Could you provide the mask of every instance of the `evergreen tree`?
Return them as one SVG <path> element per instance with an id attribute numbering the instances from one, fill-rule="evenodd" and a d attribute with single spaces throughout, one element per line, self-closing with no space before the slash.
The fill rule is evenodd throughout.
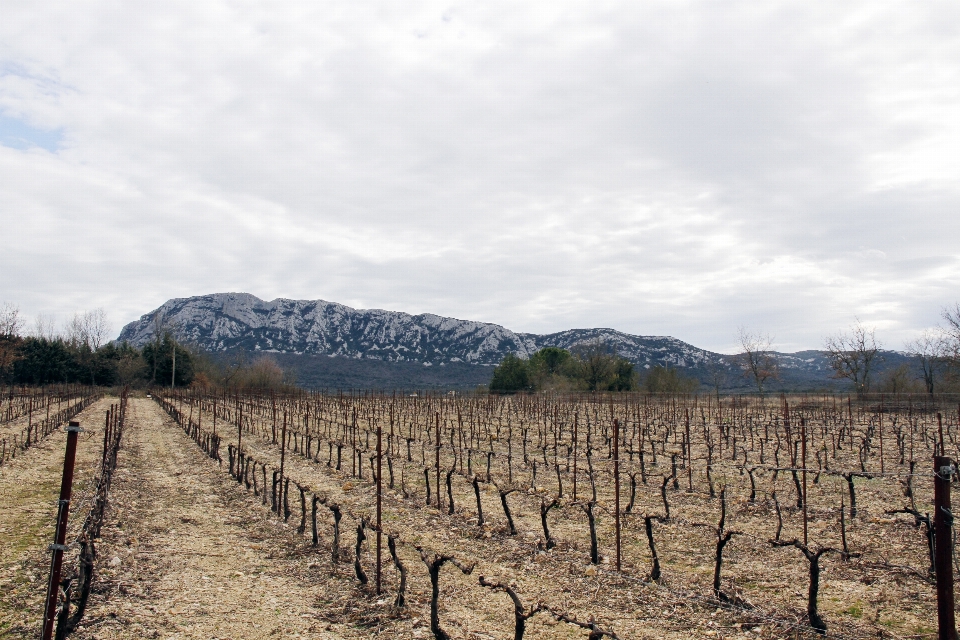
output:
<path id="1" fill-rule="evenodd" d="M 531 390 L 529 365 L 527 361 L 508 353 L 494 371 L 490 386 L 491 391 L 506 393 Z"/>

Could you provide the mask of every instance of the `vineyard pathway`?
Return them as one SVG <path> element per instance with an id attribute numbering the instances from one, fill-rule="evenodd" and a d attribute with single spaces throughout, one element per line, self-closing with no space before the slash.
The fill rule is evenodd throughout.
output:
<path id="1" fill-rule="evenodd" d="M 266 517 L 266 509 L 250 509 L 248 496 L 175 425 L 151 399 L 131 397 L 123 442 L 99 552 L 100 574 L 85 618 L 73 638 L 196 638 L 230 640 L 261 638 L 338 638 L 318 616 L 316 602 L 302 576 L 305 562 L 281 551 L 286 532 Z"/>
<path id="2" fill-rule="evenodd" d="M 0 466 L 0 540 L 4 541 L 0 555 L 0 638 L 38 634 L 50 559 L 46 549 L 53 539 L 67 433 L 61 428 L 42 441 Z M 90 500 L 100 459 L 103 417 L 111 401 L 101 399 L 75 418 L 88 427 L 79 435 L 68 536 L 75 536 L 82 524 L 82 512 L 91 508 Z"/>

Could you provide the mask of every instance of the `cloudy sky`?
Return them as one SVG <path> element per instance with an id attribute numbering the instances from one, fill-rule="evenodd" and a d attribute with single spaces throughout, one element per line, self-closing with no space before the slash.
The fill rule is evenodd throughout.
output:
<path id="1" fill-rule="evenodd" d="M 241 290 L 260 296 L 332 300 L 356 307 L 425 312 L 502 324 L 517 331 L 547 332 L 576 327 L 609 327 L 642 335 L 671 335 L 709 349 L 732 352 L 739 326 L 770 333 L 781 350 L 815 348 L 859 317 L 887 347 L 900 348 L 960 297 L 960 4 L 954 2 L 407 2 L 48 2 L 4 1 L 0 26 L 0 300 L 17 304 L 30 325 L 38 312 L 64 320 L 77 311 L 105 307 L 115 330 L 172 297 Z"/>

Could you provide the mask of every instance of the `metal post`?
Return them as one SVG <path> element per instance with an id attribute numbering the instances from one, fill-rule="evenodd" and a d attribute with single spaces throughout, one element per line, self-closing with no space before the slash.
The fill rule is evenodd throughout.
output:
<path id="1" fill-rule="evenodd" d="M 613 452 L 614 464 L 615 498 L 615 535 L 616 557 L 616 568 L 618 572 L 621 571 L 621 534 L 620 511 L 620 487 L 619 464 L 619 424 L 618 419 L 614 419 L 614 448 Z"/>
<path id="2" fill-rule="evenodd" d="M 283 486 L 285 457 L 286 441 L 287 423 L 287 411 L 284 409 L 281 439 L 281 454 L 279 474 L 280 488 L 280 495 L 283 495 Z M 281 505 L 282 501 L 278 499 L 277 504 L 277 513 L 278 515 L 282 513 L 282 509 Z"/>
<path id="3" fill-rule="evenodd" d="M 805 419 L 802 415 L 800 421 L 802 442 L 801 446 L 802 488 L 803 514 L 803 525 L 804 545 L 808 545 L 808 507 L 807 466 L 807 439 Z"/>
<path id="4" fill-rule="evenodd" d="M 955 620 L 952 555 L 953 551 L 952 534 L 953 517 L 951 509 L 950 482 L 956 470 L 951 458 L 937 455 L 934 459 L 935 474 L 934 485 L 935 494 L 934 498 L 935 516 L 934 522 L 935 532 L 935 565 L 936 573 L 939 640 L 957 640 Z"/>
<path id="5" fill-rule="evenodd" d="M 101 464 L 101 469 L 105 469 L 108 454 L 108 450 L 110 418 L 110 413 L 108 410 L 105 414 L 104 439 L 103 444 L 103 450 Z"/>
<path id="6" fill-rule="evenodd" d="M 935 452 L 942 457 L 945 453 L 945 449 L 943 428 L 942 419 L 942 414 L 938 411 L 937 416 L 939 435 L 939 450 Z"/>
<path id="7" fill-rule="evenodd" d="M 66 430 L 67 434 L 67 440 L 58 508 L 57 522 L 54 542 L 49 548 L 52 552 L 51 566 L 41 640 L 50 640 L 52 636 L 56 614 L 61 576 L 63 551 L 67 549 L 65 541 L 75 463 L 75 459 L 78 435 L 82 430 L 78 421 L 70 421 Z"/>
<path id="8" fill-rule="evenodd" d="M 688 481 L 688 493 L 692 493 L 692 446 L 690 424 L 689 413 L 689 409 L 685 408 L 685 421 L 686 447 L 686 458 Z"/>
<path id="9" fill-rule="evenodd" d="M 440 454 L 441 444 L 440 421 L 439 411 L 435 412 L 436 426 L 436 459 L 435 463 L 436 481 L 437 507 L 441 511 L 442 509 L 440 470 Z"/>
<path id="10" fill-rule="evenodd" d="M 377 527 L 376 536 L 376 591 L 378 595 L 381 593 L 381 571 L 382 559 L 381 538 L 382 488 L 382 424 L 378 420 L 377 429 L 377 486 L 376 509 L 376 523 Z"/>
<path id="11" fill-rule="evenodd" d="M 578 464 L 577 458 L 578 452 L 578 446 L 577 442 L 578 434 L 578 413 L 575 412 L 574 417 L 572 442 L 573 450 L 573 500 L 577 501 L 577 486 Z"/>

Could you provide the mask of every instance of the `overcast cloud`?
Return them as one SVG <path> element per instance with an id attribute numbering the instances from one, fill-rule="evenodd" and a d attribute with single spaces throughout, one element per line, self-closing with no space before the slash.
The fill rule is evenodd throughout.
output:
<path id="1" fill-rule="evenodd" d="M 242 290 L 263 297 L 320 298 L 359 307 L 436 313 L 540 333 L 580 327 L 609 327 L 641 335 L 671 335 L 702 347 L 731 352 L 739 325 L 771 333 L 781 350 L 813 348 L 860 317 L 888 347 L 899 348 L 960 298 L 960 6 L 954 2 L 510 2 L 454 3 L 334 2 L 18 2 L 6 0 L 0 22 L 0 206 L 5 240 L 0 258 L 0 301 L 14 302 L 29 320 L 39 312 L 60 317 L 102 305 L 116 329 L 173 297 Z"/>

